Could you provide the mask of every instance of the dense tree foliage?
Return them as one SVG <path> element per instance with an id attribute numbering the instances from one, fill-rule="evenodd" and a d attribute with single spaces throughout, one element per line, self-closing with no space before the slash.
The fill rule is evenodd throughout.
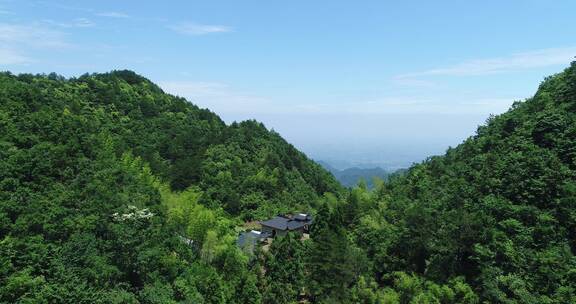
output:
<path id="1" fill-rule="evenodd" d="M 280 237 L 271 244 L 269 253 L 265 258 L 265 274 L 264 303 L 292 303 L 300 294 L 304 285 L 304 246 L 296 235 L 292 233 L 288 233 L 285 237 Z"/>
<path id="2" fill-rule="evenodd" d="M 66 79 L 53 74 L 45 76 L 0 74 L 0 302 L 5 303 L 247 303 L 247 298 L 259 303 L 256 274 L 251 271 L 248 258 L 236 248 L 234 228 L 241 218 L 263 217 L 288 210 L 312 208 L 325 191 L 340 192 L 340 187 L 332 176 L 284 141 L 280 136 L 254 121 L 226 125 L 213 113 L 200 109 L 183 99 L 165 94 L 156 85 L 128 70 Z"/>
<path id="3" fill-rule="evenodd" d="M 394 299 L 386 303 L 521 303 L 572 303 L 576 302 L 576 103 L 576 62 L 564 72 L 546 79 L 532 99 L 515 103 L 510 111 L 488 119 L 487 123 L 479 128 L 477 134 L 455 148 L 449 149 L 445 156 L 433 157 L 422 163 L 414 166 L 406 173 L 378 186 L 371 192 L 360 186 L 353 190 L 347 202 L 348 210 L 355 210 L 347 222 L 353 239 L 367 254 L 373 265 L 374 278 L 377 282 L 376 292 L 382 292 L 381 288 L 387 288 L 386 294 Z M 434 291 L 439 284 L 444 285 L 439 292 Z M 437 300 L 433 300 L 426 294 L 431 292 Z M 416 293 L 412 289 L 423 290 Z"/>
<path id="4" fill-rule="evenodd" d="M 260 303 L 384 303 L 391 304 L 442 303 L 529 303 L 560 304 L 576 302 L 576 62 L 566 70 L 545 80 L 533 98 L 514 104 L 509 112 L 489 118 L 474 136 L 441 156 L 433 157 L 386 181 L 376 181 L 371 189 L 364 183 L 344 191 L 332 176 L 292 147 L 277 134 L 254 121 L 225 125 L 215 114 L 162 92 L 158 87 L 132 72 L 123 71 L 64 79 L 55 75 L 44 76 L 0 74 L 0 303 Z M 245 221 L 304 209 L 315 213 L 310 238 L 303 241 L 297 233 L 276 238 L 271 245 L 247 253 L 235 246 L 236 230 Z"/>

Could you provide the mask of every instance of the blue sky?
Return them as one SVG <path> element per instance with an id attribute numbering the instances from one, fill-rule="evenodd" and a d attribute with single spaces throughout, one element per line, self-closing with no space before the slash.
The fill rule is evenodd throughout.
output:
<path id="1" fill-rule="evenodd" d="M 526 0 L 521 1 L 184 1 L 53 1 L 0 0 L 0 69 L 14 72 L 57 73 L 67 76 L 75 76 L 88 72 L 103 72 L 115 69 L 132 69 L 162 86 L 168 92 L 183 96 L 200 106 L 209 108 L 228 121 L 256 118 L 277 131 L 313 158 L 362 164 L 404 166 L 432 154 L 441 154 L 447 147 L 456 145 L 468 136 L 491 114 L 498 114 L 506 110 L 514 100 L 530 97 L 545 76 L 561 71 L 576 54 L 575 1 Z"/>

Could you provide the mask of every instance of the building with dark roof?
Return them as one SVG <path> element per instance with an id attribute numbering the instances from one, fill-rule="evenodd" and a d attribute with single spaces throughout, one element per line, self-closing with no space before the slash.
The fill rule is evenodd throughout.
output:
<path id="1" fill-rule="evenodd" d="M 277 216 L 269 220 L 261 222 L 260 223 L 262 227 L 262 232 L 269 234 L 273 238 L 279 235 L 284 235 L 288 232 L 293 231 L 299 233 L 303 233 L 308 232 L 310 226 L 312 222 L 312 217 L 307 214 L 300 213 L 294 216 Z"/>
<path id="2" fill-rule="evenodd" d="M 241 232 L 237 240 L 237 245 L 242 249 L 246 251 L 251 253 L 256 247 L 259 242 L 263 242 L 270 237 L 270 234 L 261 231 L 251 230 L 252 231 Z"/>

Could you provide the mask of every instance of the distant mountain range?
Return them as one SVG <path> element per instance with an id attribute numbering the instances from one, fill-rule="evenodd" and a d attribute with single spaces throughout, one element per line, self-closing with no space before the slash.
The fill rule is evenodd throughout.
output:
<path id="1" fill-rule="evenodd" d="M 388 171 L 380 167 L 370 168 L 366 168 L 354 167 L 343 169 L 338 169 L 333 166 L 325 161 L 317 161 L 320 165 L 333 174 L 336 179 L 343 185 L 346 187 L 353 187 L 357 185 L 361 180 L 364 180 L 369 188 L 373 188 L 374 184 L 374 178 L 379 178 L 385 180 L 389 179 L 388 178 L 393 172 Z"/>

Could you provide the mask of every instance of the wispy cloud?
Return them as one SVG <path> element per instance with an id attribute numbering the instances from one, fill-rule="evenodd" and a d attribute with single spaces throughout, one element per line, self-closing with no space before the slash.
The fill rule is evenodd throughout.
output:
<path id="1" fill-rule="evenodd" d="M 93 9 L 93 8 L 70 5 L 59 3 L 55 1 L 36 1 L 34 5 L 37 6 L 41 6 L 59 9 L 59 10 L 63 10 L 72 11 L 80 14 L 94 16 L 98 17 L 117 18 L 131 18 L 132 16 L 123 12 L 119 11 L 104 11 Z M 88 20 L 87 18 L 78 18 L 77 21 Z M 86 22 L 82 23 L 77 23 L 87 25 L 89 23 Z M 65 24 L 74 24 L 72 23 L 62 23 Z"/>
<path id="2" fill-rule="evenodd" d="M 0 49 L 0 65 L 9 65 L 24 64 L 29 63 L 33 60 L 24 56 L 13 50 L 9 49 Z"/>
<path id="3" fill-rule="evenodd" d="M 17 47 L 18 46 L 28 46 L 40 48 L 62 48 L 70 46 L 64 39 L 65 33 L 36 25 L 26 25 L 6 24 L 0 23 L 0 42 L 5 46 Z"/>
<path id="4" fill-rule="evenodd" d="M 75 27 L 91 27 L 95 26 L 95 23 L 92 21 L 86 18 L 75 18 L 71 24 L 71 25 Z"/>
<path id="5" fill-rule="evenodd" d="M 418 72 L 399 75 L 395 78 L 399 80 L 429 76 L 469 76 L 484 75 L 502 73 L 534 68 L 538 68 L 566 64 L 574 60 L 574 56 L 576 56 L 576 46 L 572 47 L 558 48 L 551 48 L 515 53 L 509 56 L 503 57 L 470 60 L 451 66 L 427 70 Z"/>
<path id="6" fill-rule="evenodd" d="M 53 26 L 64 28 L 83 28 L 94 27 L 96 24 L 91 20 L 87 18 L 76 18 L 68 22 L 58 22 L 51 19 L 45 19 L 41 21 L 44 23 L 49 24 Z"/>
<path id="7" fill-rule="evenodd" d="M 179 33 L 187 35 L 192 35 L 194 36 L 210 34 L 232 32 L 233 28 L 228 26 L 220 25 L 205 25 L 187 22 L 183 22 L 185 23 L 180 23 L 175 25 L 169 26 L 169 28 Z"/>
<path id="8" fill-rule="evenodd" d="M 97 13 L 95 15 L 100 17 L 119 18 L 130 18 L 131 16 L 127 14 L 120 12 L 111 11 L 107 12 L 103 12 Z"/>
<path id="9" fill-rule="evenodd" d="M 93 12 L 93 9 L 75 6 L 73 5 L 68 5 L 60 3 L 58 3 L 55 1 L 36 1 L 31 5 L 36 6 L 41 6 L 55 8 L 63 10 L 75 11 L 80 12 L 88 13 Z"/>
<path id="10" fill-rule="evenodd" d="M 26 51 L 33 49 L 62 49 L 72 47 L 64 39 L 65 33 L 51 29 L 45 26 L 35 25 L 24 25 L 0 23 L 0 65 L 10 65 L 25 64 L 33 62 L 34 60 L 25 55 Z"/>

